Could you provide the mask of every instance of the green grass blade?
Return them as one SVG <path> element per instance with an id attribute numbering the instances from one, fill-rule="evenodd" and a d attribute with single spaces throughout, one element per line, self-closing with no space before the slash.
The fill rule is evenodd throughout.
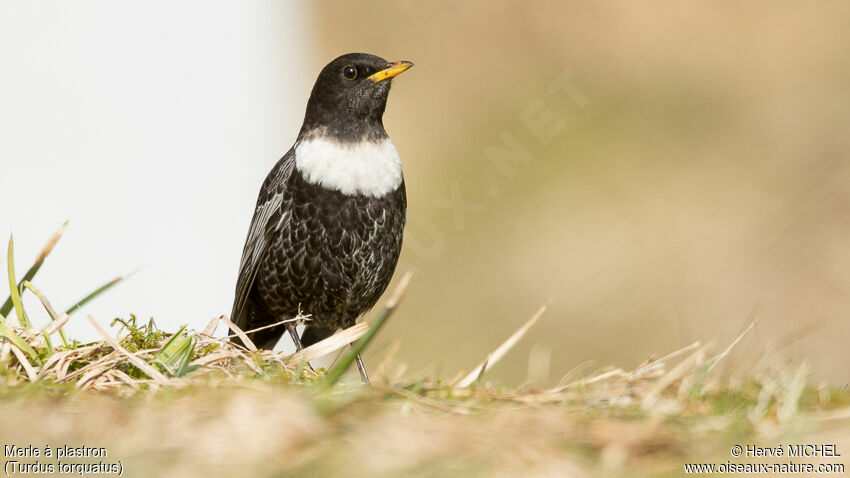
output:
<path id="1" fill-rule="evenodd" d="M 31 281 L 39 270 L 47 257 L 51 252 L 56 244 L 63 234 L 68 225 L 68 221 L 66 221 L 51 237 L 39 253 L 34 263 L 27 271 L 19 284 L 19 288 L 23 281 Z M 11 310 L 13 306 L 12 298 L 10 295 L 0 308 L 0 315 L 6 316 Z"/>
<path id="2" fill-rule="evenodd" d="M 169 339 L 162 347 L 159 354 L 163 356 L 171 356 L 174 351 L 176 350 L 177 346 L 175 345 L 180 337 L 186 335 L 184 333 L 187 326 L 183 325 L 177 332 L 172 335 Z M 162 361 L 171 366 L 175 363 L 171 363 L 169 358 Z M 164 357 L 158 357 L 162 359 Z"/>
<path id="3" fill-rule="evenodd" d="M 175 376 L 181 376 L 192 371 L 195 367 L 190 367 L 189 364 L 191 362 L 194 349 L 194 337 L 185 333 L 186 327 L 185 325 L 168 340 L 157 354 L 156 358 L 165 365 L 169 372 Z"/>
<path id="4" fill-rule="evenodd" d="M 342 357 L 339 361 L 329 372 L 326 378 L 327 384 L 335 384 L 345 373 L 349 369 L 356 359 L 357 355 L 361 353 L 377 334 L 377 333 L 383 326 L 391 314 L 391 310 L 384 309 L 372 323 L 367 331 Z"/>
<path id="5" fill-rule="evenodd" d="M 24 340 L 5 325 L 5 317 L 0 313 L 0 335 L 5 337 L 11 342 L 27 354 L 35 364 L 39 366 L 42 365 L 41 361 L 36 351 Z"/>
<path id="6" fill-rule="evenodd" d="M 399 284 L 383 310 L 374 320 L 365 334 L 361 337 L 329 372 L 325 379 L 326 384 L 331 385 L 336 383 L 341 378 L 354 362 L 358 354 L 362 353 L 384 325 L 395 310 L 406 290 L 412 274 L 408 272 L 401 280 Z"/>
<path id="7" fill-rule="evenodd" d="M 66 312 L 69 316 L 78 310 L 93 299 L 122 281 L 124 277 L 120 276 L 108 282 L 88 295 L 78 302 L 69 308 Z"/>
<path id="8" fill-rule="evenodd" d="M 10 298 L 15 310 L 20 324 L 25 327 L 30 328 L 31 326 L 27 317 L 24 313 L 23 306 L 21 300 L 19 287 L 15 278 L 14 259 L 14 244 L 13 237 L 10 235 L 8 247 L 7 258 L 8 265 L 7 268 L 10 292 Z"/>
<path id="9" fill-rule="evenodd" d="M 49 357 L 53 355 L 55 351 L 50 337 L 48 333 L 43 333 L 43 335 L 45 343 L 47 350 L 47 356 Z"/>

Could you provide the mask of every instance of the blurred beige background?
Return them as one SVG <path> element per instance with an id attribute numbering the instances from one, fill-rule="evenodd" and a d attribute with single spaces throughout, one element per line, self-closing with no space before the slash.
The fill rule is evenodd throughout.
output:
<path id="1" fill-rule="evenodd" d="M 411 209 L 401 268 L 417 272 L 403 307 L 382 338 L 385 344 L 402 335 L 401 358 L 415 370 L 434 370 L 446 378 L 462 366 L 472 366 L 521 325 L 541 304 L 552 303 L 541 322 L 492 374 L 515 383 L 526 380 L 530 350 L 543 357 L 551 350 L 551 382 L 575 367 L 634 366 L 654 354 L 662 354 L 697 340 L 728 344 L 753 317 L 761 320 L 732 358 L 733 367 L 768 354 L 771 361 L 808 360 L 816 379 L 845 384 L 850 370 L 850 317 L 850 24 L 850 5 L 833 2 L 688 2 L 562 2 L 552 1 L 424 4 L 337 1 L 317 3 L 311 25 L 319 41 L 312 73 L 333 57 L 349 51 L 368 51 L 394 60 L 411 59 L 417 66 L 396 81 L 384 121 L 404 160 Z M 530 161 L 499 169 L 489 148 L 505 148 L 504 133 L 518 141 Z M 553 136 L 545 145 L 523 124 L 549 115 Z M 550 87 L 560 78 L 568 78 L 573 92 Z"/>

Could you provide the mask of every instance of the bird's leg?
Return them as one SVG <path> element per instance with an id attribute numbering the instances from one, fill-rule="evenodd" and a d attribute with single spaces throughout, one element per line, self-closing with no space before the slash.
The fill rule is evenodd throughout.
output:
<path id="1" fill-rule="evenodd" d="M 359 353 L 356 356 L 356 362 L 361 378 L 361 379 L 364 384 L 369 384 L 370 382 L 361 357 Z"/>
<path id="2" fill-rule="evenodd" d="M 287 331 L 291 337 L 295 345 L 296 351 L 300 351 L 304 348 L 296 329 L 296 322 L 289 321 L 284 324 Z M 305 365 L 311 372 L 316 373 L 309 362 L 306 362 Z"/>
<path id="3" fill-rule="evenodd" d="M 296 322 L 288 321 L 284 324 L 287 331 L 291 337 L 295 345 L 296 351 L 300 351 L 304 348 L 301 341 L 296 329 Z"/>

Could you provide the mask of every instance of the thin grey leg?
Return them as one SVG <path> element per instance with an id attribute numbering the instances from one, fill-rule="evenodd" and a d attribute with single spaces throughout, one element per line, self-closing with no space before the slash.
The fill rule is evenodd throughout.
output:
<path id="1" fill-rule="evenodd" d="M 287 322 L 284 324 L 287 331 L 291 337 L 296 347 L 296 351 L 300 351 L 304 348 L 302 344 L 301 340 L 297 332 L 295 322 Z"/>
<path id="2" fill-rule="evenodd" d="M 370 382 L 360 354 L 357 354 L 356 358 L 356 362 L 361 378 L 362 382 L 365 384 L 369 384 Z"/>
<path id="3" fill-rule="evenodd" d="M 293 322 L 286 322 L 285 327 L 292 339 L 296 348 L 296 351 L 300 351 L 304 348 L 296 329 L 296 324 Z M 311 371 L 315 373 L 315 371 L 309 362 L 305 363 L 307 368 Z"/>

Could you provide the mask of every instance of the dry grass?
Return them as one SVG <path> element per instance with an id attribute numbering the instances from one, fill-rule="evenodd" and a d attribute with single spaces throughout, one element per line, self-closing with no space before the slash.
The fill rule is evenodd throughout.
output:
<path id="1" fill-rule="evenodd" d="M 108 458 L 76 460 L 80 463 L 120 462 L 126 476 L 528 476 L 679 476 L 683 463 L 726 462 L 732 444 L 821 443 L 849 444 L 850 391 L 809 384 L 806 364 L 774 368 L 763 362 L 730 373 L 719 367 L 756 327 L 753 323 L 725 348 L 697 342 L 628 370 L 616 368 L 568 373 L 558 386 L 509 388 L 485 381 L 487 373 L 543 315 L 545 307 L 475 367 L 444 383 L 438 377 L 410 375 L 394 357 L 400 346 L 398 341 L 373 372 L 373 385 L 364 387 L 356 379 L 336 381 L 349 365 L 344 358 L 328 372 L 305 367 L 305 362 L 338 351 L 357 341 L 364 347 L 398 304 L 410 281 L 407 275 L 371 326 L 363 322 L 294 355 L 237 346 L 215 332 L 223 322 L 236 335 L 245 335 L 225 317 L 215 319 L 202 331 L 162 332 L 152 322 L 142 326 L 131 316 L 115 337 L 93 317 L 88 318 L 104 339 L 87 345 L 69 342 L 53 347 L 49 336 L 59 333 L 69 313 L 57 314 L 34 287 L 53 320 L 43 329 L 16 324 L 12 317 L 3 321 L 6 355 L 0 366 L 0 435 L 7 445 L 107 447 Z M 32 457 L 19 460 L 28 464 L 39 460 Z M 29 325 L 26 313 L 15 314 Z"/>
<path id="2" fill-rule="evenodd" d="M 192 348 L 187 355 L 191 377 L 180 376 L 162 358 L 173 335 L 157 330 L 153 324 L 138 327 L 134 317 L 123 329 L 126 333 L 121 337 L 114 337 L 90 315 L 88 319 L 104 340 L 65 349 L 60 347 L 41 365 L 34 365 L 15 344 L 11 344 L 14 359 L 6 364 L 5 384 L 15 386 L 25 383 L 69 384 L 80 390 L 110 391 L 124 397 L 146 389 L 157 390 L 162 386 L 177 388 L 188 386 L 209 376 L 228 377 L 255 375 L 260 378 L 273 374 L 284 374 L 293 379 L 315 380 L 321 377 L 314 371 L 304 367 L 305 363 L 336 351 L 363 336 L 369 327 L 366 323 L 357 324 L 323 341 L 292 355 L 268 350 L 258 350 L 249 342 L 249 349 L 228 341 L 235 336 L 214 337 L 212 333 L 220 321 L 232 328 L 237 327 L 224 316 L 213 320 L 205 331 L 188 333 L 184 340 L 191 340 Z M 14 327 L 10 329 L 21 337 L 37 352 L 44 352 L 44 331 L 28 328 Z M 292 320 L 310 320 L 305 315 Z M 245 335 L 238 328 L 238 335 Z"/>
<path id="3" fill-rule="evenodd" d="M 7 363 L 0 409 L 0 425 L 5 443 L 106 446 L 113 460 L 122 460 L 128 476 L 238 476 L 334 476 L 354 473 L 366 476 L 630 476 L 678 475 L 684 462 L 725 461 L 733 443 L 767 443 L 791 440 L 848 443 L 849 392 L 808 385 L 806 365 L 779 371 L 761 364 L 735 375 L 721 374 L 716 366 L 731 350 L 696 343 L 628 370 L 608 369 L 566 379 L 557 387 L 509 389 L 483 381 L 487 360 L 452 386 L 435 379 L 405 377 L 398 364 L 381 364 L 372 386 L 361 386 L 356 379 L 330 386 L 303 364 L 303 357 L 316 357 L 310 350 L 293 357 L 270 351 L 250 351 L 201 331 L 193 334 L 192 372 L 174 377 L 158 358 L 171 336 L 160 333 L 158 346 L 130 352 L 140 341 L 131 331 L 113 339 L 101 328 L 105 340 L 56 353 L 41 366 Z M 314 347 L 323 352 L 337 350 L 363 334 L 368 326 L 360 324 Z M 39 347 L 38 334 L 18 329 L 33 347 Z M 26 369 L 31 367 L 37 378 L 31 381 Z M 745 340 L 749 327 L 735 343 Z"/>

